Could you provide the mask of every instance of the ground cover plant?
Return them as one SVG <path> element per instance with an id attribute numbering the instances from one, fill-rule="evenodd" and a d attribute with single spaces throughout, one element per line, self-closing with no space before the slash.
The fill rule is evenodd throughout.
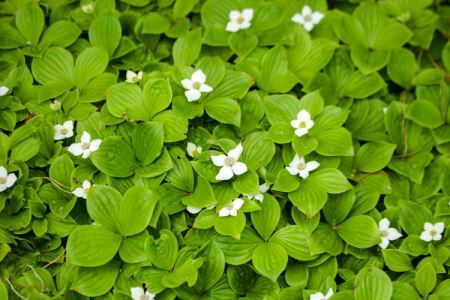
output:
<path id="1" fill-rule="evenodd" d="M 82 0 L 7 0 L 0 7 L 0 299 L 272 299 L 450 300 L 450 91 L 450 5 L 444 1 L 420 0 L 339 1 L 311 0 Z"/>

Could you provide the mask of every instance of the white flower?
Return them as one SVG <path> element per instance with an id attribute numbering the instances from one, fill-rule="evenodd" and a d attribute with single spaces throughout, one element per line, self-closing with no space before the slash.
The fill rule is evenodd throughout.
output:
<path id="1" fill-rule="evenodd" d="M 304 179 L 305 179 L 309 176 L 309 172 L 310 172 L 316 169 L 321 165 L 316 161 L 305 162 L 305 161 L 304 157 L 299 158 L 297 154 L 296 154 L 294 158 L 286 169 L 291 175 L 298 175 Z"/>
<path id="2" fill-rule="evenodd" d="M 151 300 L 155 299 L 155 295 L 157 294 L 150 293 L 148 290 L 146 291 L 141 287 L 133 287 L 135 288 L 131 288 L 131 296 L 133 300 Z"/>
<path id="3" fill-rule="evenodd" d="M 5 95 L 9 92 L 9 88 L 5 86 L 1 86 L 0 89 L 0 96 L 4 96 Z"/>
<path id="4" fill-rule="evenodd" d="M 141 71 L 137 72 L 139 73 L 132 72 L 134 71 L 127 70 L 126 75 L 126 82 L 132 83 L 136 83 L 140 81 L 141 80 L 143 76 L 143 72 Z"/>
<path id="5" fill-rule="evenodd" d="M 57 101 L 59 100 L 54 100 L 53 102 L 49 104 L 50 108 L 50 109 L 55 111 L 60 109 L 61 107 L 61 102 Z"/>
<path id="6" fill-rule="evenodd" d="M 424 225 L 424 230 L 421 234 L 419 238 L 426 242 L 429 242 L 433 240 L 437 241 L 442 239 L 442 234 L 444 231 L 444 226 L 445 226 L 443 222 L 439 222 L 433 225 L 432 223 L 426 222 Z"/>
<path id="7" fill-rule="evenodd" d="M 248 199 L 252 199 L 254 198 L 259 201 L 262 202 L 264 198 L 264 193 L 268 191 L 270 187 L 266 184 L 265 183 L 259 186 L 260 193 L 252 194 L 244 194 Z"/>
<path id="8" fill-rule="evenodd" d="M 91 184 L 88 180 L 84 180 L 81 187 L 76 188 L 72 193 L 76 196 L 80 198 L 88 199 L 87 198 L 87 194 L 90 188 L 91 188 Z"/>
<path id="9" fill-rule="evenodd" d="M 81 10 L 86 14 L 92 14 L 94 10 L 94 6 L 93 3 L 87 3 L 89 4 L 85 4 L 81 6 Z"/>
<path id="10" fill-rule="evenodd" d="M 381 237 L 382 242 L 379 245 L 382 249 L 386 249 L 391 241 L 399 239 L 402 235 L 398 230 L 394 228 L 390 228 L 390 222 L 387 218 L 383 218 L 383 219 L 379 221 L 378 227 Z"/>
<path id="11" fill-rule="evenodd" d="M 201 153 L 202 153 L 202 147 L 200 146 L 196 146 L 195 144 L 188 142 L 187 145 L 187 152 L 189 156 L 193 157 Z"/>
<path id="12" fill-rule="evenodd" d="M 221 167 L 218 174 L 215 176 L 216 180 L 228 180 L 232 178 L 233 174 L 238 175 L 244 174 L 247 170 L 247 165 L 244 163 L 238 161 L 239 158 L 243 150 L 241 143 L 239 143 L 236 147 L 228 152 L 228 155 L 222 154 L 215 156 L 211 156 L 212 161 L 215 166 Z"/>
<path id="13" fill-rule="evenodd" d="M 201 208 L 200 208 L 192 206 L 187 206 L 186 209 L 189 213 L 193 214 L 197 214 L 203 209 Z M 211 205 L 206 208 L 207 210 L 211 210 L 211 209 L 215 208 L 215 205 Z"/>
<path id="14" fill-rule="evenodd" d="M 249 8 L 248 8 L 246 9 L 245 9 L 241 12 L 237 10 L 234 10 L 230 11 L 229 16 L 230 20 L 227 24 L 226 29 L 226 31 L 231 32 L 236 32 L 242 29 L 246 29 L 250 27 L 251 25 L 251 21 L 253 17 L 253 9 Z"/>
<path id="15" fill-rule="evenodd" d="M 82 158 L 85 159 L 89 157 L 91 153 L 97 151 L 102 141 L 99 139 L 95 139 L 91 141 L 91 137 L 89 133 L 85 131 L 84 131 L 81 137 L 81 142 L 79 143 L 75 143 L 69 146 L 68 151 L 72 153 L 73 155 L 78 156 L 82 155 Z"/>
<path id="16" fill-rule="evenodd" d="M 186 89 L 185 94 L 186 97 L 189 102 L 196 101 L 201 98 L 201 94 L 202 92 L 207 93 L 211 92 L 213 89 L 212 87 L 206 84 L 205 85 L 206 80 L 206 76 L 203 72 L 203 71 L 199 69 L 192 74 L 191 79 L 183 79 L 181 82 L 182 86 Z"/>
<path id="17" fill-rule="evenodd" d="M 8 174 L 6 169 L 2 166 L 0 166 L 0 192 L 2 192 L 9 188 L 13 186 L 17 179 L 17 177 L 14 173 Z"/>
<path id="18" fill-rule="evenodd" d="M 72 137 L 74 135 L 73 131 L 73 127 L 74 125 L 73 121 L 67 121 L 62 124 L 63 125 L 59 124 L 55 125 L 54 128 L 55 132 L 54 137 L 55 140 L 61 140 L 63 139 Z"/>
<path id="19" fill-rule="evenodd" d="M 243 206 L 244 202 L 242 199 L 238 198 L 236 198 L 236 199 L 227 204 L 226 206 L 221 208 L 219 212 L 219 217 L 234 216 L 238 215 L 237 214 L 237 211 Z"/>
<path id="20" fill-rule="evenodd" d="M 295 134 L 299 137 L 300 137 L 308 133 L 310 129 L 314 126 L 314 122 L 311 118 L 310 114 L 307 110 L 303 109 L 297 114 L 297 119 L 290 122 L 291 126 L 296 129 Z"/>
<path id="21" fill-rule="evenodd" d="M 305 5 L 302 10 L 301 13 L 297 13 L 293 16 L 291 20 L 296 23 L 302 25 L 305 30 L 309 32 L 313 29 L 313 27 L 319 23 L 322 19 L 324 16 L 324 14 L 320 12 L 313 12 L 309 6 Z"/>
<path id="22" fill-rule="evenodd" d="M 315 293 L 310 295 L 310 300 L 328 300 L 333 295 L 333 291 L 332 288 L 329 288 L 329 289 L 326 295 L 325 295 L 320 292 Z"/>

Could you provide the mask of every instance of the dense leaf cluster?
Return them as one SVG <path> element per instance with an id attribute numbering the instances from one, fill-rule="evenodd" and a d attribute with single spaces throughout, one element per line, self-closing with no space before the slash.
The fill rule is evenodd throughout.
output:
<path id="1" fill-rule="evenodd" d="M 55 0 L 8 0 L 0 4 L 0 299 L 239 299 L 443 300 L 450 299 L 450 142 L 450 6 L 439 0 L 326 1 L 322 0 L 122 0 L 71 1 Z"/>

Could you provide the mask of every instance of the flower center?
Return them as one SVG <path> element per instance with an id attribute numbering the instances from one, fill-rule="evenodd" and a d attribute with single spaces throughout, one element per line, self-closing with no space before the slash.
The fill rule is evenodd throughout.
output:
<path id="1" fill-rule="evenodd" d="M 90 147 L 90 143 L 82 143 L 81 145 L 81 149 L 84 150 L 88 150 Z"/>
<path id="2" fill-rule="evenodd" d="M 148 300 L 149 299 L 147 295 L 143 294 L 145 295 L 142 295 L 138 298 L 141 300 Z"/>
<path id="3" fill-rule="evenodd" d="M 381 237 L 387 237 L 388 235 L 388 231 L 386 230 L 380 230 Z"/>
<path id="4" fill-rule="evenodd" d="M 61 134 L 65 135 L 66 134 L 68 133 L 68 129 L 64 128 L 61 129 Z"/>
<path id="5" fill-rule="evenodd" d="M 306 126 L 306 122 L 305 121 L 301 121 L 299 124 L 300 129 L 301 128 L 305 128 Z"/>
<path id="6" fill-rule="evenodd" d="M 227 166 L 231 167 L 235 162 L 236 162 L 234 158 L 230 157 L 226 157 L 228 158 L 225 158 L 224 165 Z"/>
<path id="7" fill-rule="evenodd" d="M 301 162 L 300 161 L 297 165 L 297 169 L 300 170 L 304 170 L 306 166 L 305 163 Z"/>
<path id="8" fill-rule="evenodd" d="M 228 210 L 232 210 L 234 207 L 232 202 L 231 202 L 226 206 Z"/>
<path id="9" fill-rule="evenodd" d="M 437 235 L 437 231 L 434 229 L 433 228 L 430 232 L 430 235 L 433 236 Z"/>
<path id="10" fill-rule="evenodd" d="M 201 82 L 197 81 L 194 81 L 192 84 L 193 88 L 198 90 L 198 88 L 199 90 L 201 86 Z"/>
<path id="11" fill-rule="evenodd" d="M 307 22 L 311 22 L 312 20 L 312 16 L 310 15 L 305 15 L 304 17 L 304 21 Z"/>
<path id="12" fill-rule="evenodd" d="M 242 16 L 240 16 L 236 19 L 236 23 L 238 24 L 242 24 L 245 20 L 246 19 Z"/>
<path id="13" fill-rule="evenodd" d="M 6 184 L 7 180 L 7 177 L 0 177 L 0 184 Z"/>

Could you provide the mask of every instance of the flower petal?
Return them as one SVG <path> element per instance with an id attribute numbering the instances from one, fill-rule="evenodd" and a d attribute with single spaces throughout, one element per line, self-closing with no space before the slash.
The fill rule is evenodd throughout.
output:
<path id="1" fill-rule="evenodd" d="M 247 8 L 243 10 L 241 15 L 245 18 L 245 20 L 249 22 L 253 17 L 253 15 L 254 13 L 252 8 Z"/>
<path id="2" fill-rule="evenodd" d="M 236 216 L 237 214 L 237 210 L 233 208 L 234 209 L 229 210 L 229 215 L 232 216 Z"/>
<path id="3" fill-rule="evenodd" d="M 291 19 L 292 21 L 301 25 L 303 24 L 304 20 L 303 16 L 299 13 L 294 14 Z"/>
<path id="4" fill-rule="evenodd" d="M 384 218 L 380 220 L 378 226 L 379 230 L 388 230 L 390 225 L 390 221 L 386 218 Z"/>
<path id="5" fill-rule="evenodd" d="M 396 240 L 403 236 L 402 235 L 396 228 L 390 228 L 389 227 L 388 232 L 387 238 L 392 241 L 395 240 Z"/>
<path id="6" fill-rule="evenodd" d="M 154 300 L 154 299 L 156 295 L 155 293 L 152 293 L 147 290 L 145 293 L 146 297 L 147 295 L 148 300 Z"/>
<path id="7" fill-rule="evenodd" d="M 141 296 L 145 295 L 144 289 L 141 287 L 133 287 L 135 288 L 131 288 L 131 296 L 133 299 L 134 300 L 140 300 Z"/>
<path id="8" fill-rule="evenodd" d="M 6 180 L 6 184 L 5 184 L 7 188 L 12 187 L 16 181 L 17 180 L 17 176 L 13 173 L 12 173 L 8 175 Z"/>
<path id="9" fill-rule="evenodd" d="M 434 226 L 435 230 L 439 233 L 442 233 L 444 231 L 445 227 L 445 226 L 444 222 L 439 222 L 435 224 Z"/>
<path id="10" fill-rule="evenodd" d="M 313 29 L 314 25 L 312 22 L 305 22 L 303 25 L 304 29 L 308 32 L 309 32 Z"/>
<path id="11" fill-rule="evenodd" d="M 194 152 L 195 152 L 197 148 L 196 145 L 190 142 L 187 143 L 187 147 L 186 149 L 189 156 L 194 157 Z"/>
<path id="12" fill-rule="evenodd" d="M 236 147 L 228 152 L 228 156 L 232 158 L 237 161 L 239 158 L 243 150 L 242 144 L 240 142 Z"/>
<path id="13" fill-rule="evenodd" d="M 311 120 L 307 120 L 305 121 L 306 125 L 305 123 L 306 126 L 304 126 L 308 129 L 310 129 L 314 126 L 315 122 L 314 121 L 310 119 Z"/>
<path id="14" fill-rule="evenodd" d="M 301 12 L 303 16 L 312 14 L 312 9 L 307 5 L 306 5 L 302 8 L 302 12 Z"/>
<path id="15" fill-rule="evenodd" d="M 185 95 L 188 101 L 188 102 L 197 101 L 201 96 L 201 92 L 199 90 L 195 89 L 192 89 L 185 91 Z"/>
<path id="16" fill-rule="evenodd" d="M 85 130 L 82 134 L 81 139 L 81 143 L 90 143 L 91 139 L 91 135 L 86 131 Z"/>
<path id="17" fill-rule="evenodd" d="M 265 183 L 263 185 L 262 183 L 259 187 L 259 190 L 263 193 L 267 192 L 269 190 L 270 186 Z"/>
<path id="18" fill-rule="evenodd" d="M 307 110 L 303 109 L 299 112 L 298 111 L 297 118 L 298 120 L 306 122 L 307 120 L 311 120 L 311 116 L 309 112 Z"/>
<path id="19" fill-rule="evenodd" d="M 81 147 L 81 143 L 73 143 L 75 144 L 71 144 L 68 149 L 69 152 L 76 156 L 80 156 L 83 152 L 83 149 Z"/>
<path id="20" fill-rule="evenodd" d="M 326 295 L 325 296 L 326 299 L 330 298 L 333 294 L 333 292 L 332 288 L 328 288 L 330 289 L 328 290 Z"/>
<path id="21" fill-rule="evenodd" d="M 293 175 L 297 175 L 299 174 L 299 170 L 297 168 L 290 166 L 289 166 L 285 168 L 289 173 L 289 174 Z"/>
<path id="22" fill-rule="evenodd" d="M 86 200 L 87 196 L 86 193 L 84 189 L 80 187 L 76 188 L 72 193 L 73 194 L 77 197 L 80 198 L 85 198 Z"/>
<path id="23" fill-rule="evenodd" d="M 306 128 L 299 128 L 295 130 L 295 135 L 299 137 L 300 137 L 307 134 L 308 133 L 308 129 Z"/>
<path id="24" fill-rule="evenodd" d="M 300 122 L 302 121 L 298 120 L 294 120 L 290 121 L 291 128 L 292 127 L 296 129 L 300 127 Z"/>
<path id="25" fill-rule="evenodd" d="M 82 184 L 83 189 L 88 189 L 92 186 L 91 185 L 90 181 L 86 180 L 84 180 Z"/>
<path id="26" fill-rule="evenodd" d="M 226 207 L 224 207 L 220 209 L 219 212 L 219 217 L 225 217 L 230 215 L 230 210 Z"/>
<path id="27" fill-rule="evenodd" d="M 424 229 L 428 231 L 430 231 L 434 229 L 434 228 L 433 224 L 429 222 L 425 222 L 424 225 Z"/>
<path id="28" fill-rule="evenodd" d="M 218 174 L 216 175 L 215 179 L 218 180 L 228 180 L 232 178 L 233 176 L 233 170 L 231 167 L 227 166 L 223 166 L 220 170 Z"/>
<path id="29" fill-rule="evenodd" d="M 240 11 L 236 10 L 231 10 L 229 14 L 229 16 L 230 20 L 234 21 L 240 17 L 241 15 Z"/>
<path id="30" fill-rule="evenodd" d="M 248 171 L 246 163 L 241 162 L 237 162 L 233 164 L 232 169 L 234 174 L 239 175 L 243 174 Z"/>
<path id="31" fill-rule="evenodd" d="M 234 21 L 230 21 L 227 23 L 226 30 L 226 31 L 231 32 L 236 32 L 240 30 L 240 27 L 238 23 Z"/>
<path id="32" fill-rule="evenodd" d="M 94 152 L 98 150 L 102 142 L 100 139 L 94 139 L 94 140 L 90 142 L 90 144 L 89 151 Z"/>
<path id="33" fill-rule="evenodd" d="M 73 121 L 68 120 L 70 121 L 66 121 L 63 123 L 63 127 L 67 129 L 68 131 L 72 131 L 74 127 L 74 125 Z"/>
<path id="34" fill-rule="evenodd" d="M 84 150 L 83 155 L 82 153 L 82 158 L 85 159 L 86 159 L 90 156 L 91 152 L 90 150 Z"/>
<path id="35" fill-rule="evenodd" d="M 300 170 L 299 172 L 299 176 L 304 179 L 306 179 L 309 175 L 309 171 L 305 170 Z"/>
<path id="36" fill-rule="evenodd" d="M 312 171 L 316 169 L 320 166 L 320 165 L 321 164 L 316 161 L 311 161 L 307 163 L 306 162 L 305 169 L 308 171 Z"/>
<path id="37" fill-rule="evenodd" d="M 433 240 L 437 241 L 442 239 L 442 234 L 440 233 L 435 234 L 432 238 Z"/>
<path id="38" fill-rule="evenodd" d="M 210 86 L 206 84 L 201 84 L 200 89 L 199 87 L 200 92 L 209 92 L 213 91 L 213 88 Z"/>
<path id="39" fill-rule="evenodd" d="M 324 16 L 324 14 L 320 12 L 313 12 L 311 18 L 312 18 L 312 22 L 315 24 L 317 24 L 321 21 Z"/>
<path id="40" fill-rule="evenodd" d="M 191 79 L 194 82 L 199 82 L 203 84 L 206 80 L 206 76 L 203 72 L 203 71 L 199 69 L 192 74 Z"/>
<path id="41" fill-rule="evenodd" d="M 312 294 L 311 293 L 309 300 L 323 300 L 325 296 L 321 293 L 320 292 Z"/>
<path id="42" fill-rule="evenodd" d="M 214 165 L 220 167 L 224 166 L 225 162 L 225 161 L 227 158 L 228 157 L 224 154 L 219 154 L 221 155 L 212 155 L 210 156 L 212 161 Z"/>
<path id="43" fill-rule="evenodd" d="M 381 238 L 382 242 L 379 244 L 378 244 L 380 248 L 385 249 L 387 248 L 390 242 L 388 238 L 384 237 Z"/>
<path id="44" fill-rule="evenodd" d="M 199 208 L 191 206 L 187 206 L 186 210 L 190 213 L 193 214 L 198 214 L 202 209 L 203 208 Z"/>
<path id="45" fill-rule="evenodd" d="M 433 237 L 431 235 L 429 231 L 423 231 L 420 236 L 420 239 L 426 242 L 430 242 L 431 241 Z"/>
<path id="46" fill-rule="evenodd" d="M 264 198 L 264 194 L 257 194 L 254 196 L 257 201 L 263 202 Z"/>
<path id="47" fill-rule="evenodd" d="M 7 188 L 5 184 L 0 184 L 0 192 L 2 192 L 6 190 Z"/>
<path id="48" fill-rule="evenodd" d="M 234 209 L 238 210 L 243 206 L 244 202 L 245 201 L 240 198 L 237 198 L 232 201 L 233 207 Z"/>
<path id="49" fill-rule="evenodd" d="M 127 69 L 126 76 L 126 81 L 130 83 L 134 83 L 137 82 L 138 78 L 137 74 L 135 72 L 128 70 Z"/>
<path id="50" fill-rule="evenodd" d="M 7 176 L 7 172 L 6 168 L 5 168 L 2 166 L 0 166 L 0 177 L 5 177 Z"/>
<path id="51" fill-rule="evenodd" d="M 251 26 L 251 22 L 249 21 L 244 21 L 244 22 L 240 24 L 240 28 L 242 29 L 246 29 L 250 27 Z"/>
<path id="52" fill-rule="evenodd" d="M 9 88 L 5 86 L 1 86 L 0 89 L 0 96 L 4 96 L 5 95 L 9 92 Z"/>
<path id="53" fill-rule="evenodd" d="M 183 79 L 181 82 L 182 86 L 186 89 L 188 90 L 193 89 L 193 87 L 191 79 Z"/>

